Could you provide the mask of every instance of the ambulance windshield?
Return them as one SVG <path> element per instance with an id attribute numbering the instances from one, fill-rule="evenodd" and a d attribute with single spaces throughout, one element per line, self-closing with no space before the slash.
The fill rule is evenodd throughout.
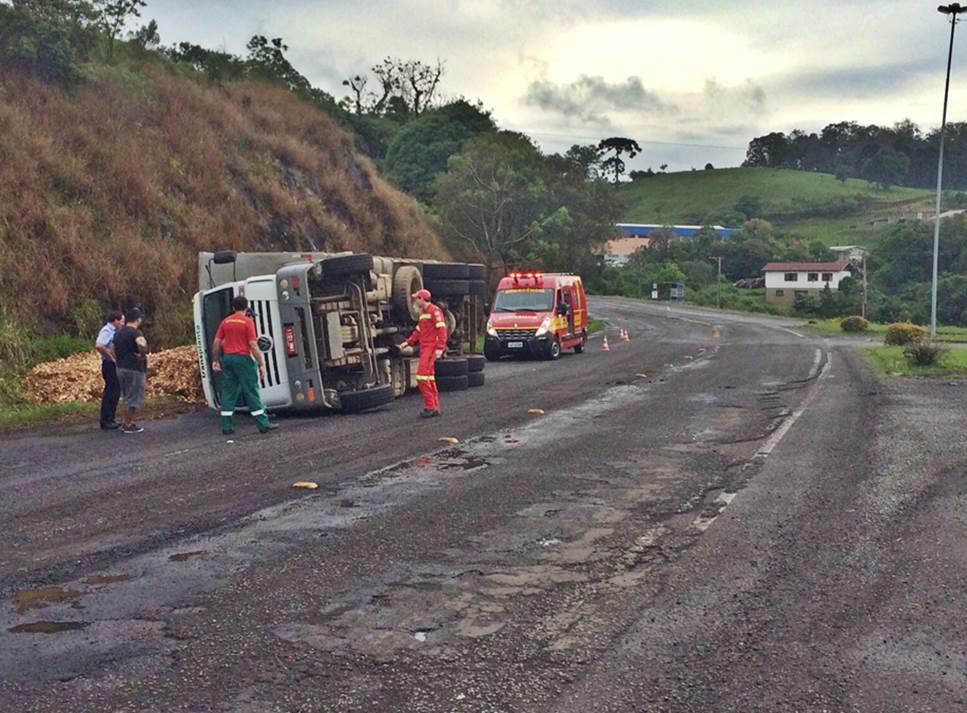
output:
<path id="1" fill-rule="evenodd" d="M 553 289 L 527 288 L 512 288 L 498 291 L 496 295 L 492 311 L 497 312 L 549 312 L 553 307 L 554 293 Z"/>

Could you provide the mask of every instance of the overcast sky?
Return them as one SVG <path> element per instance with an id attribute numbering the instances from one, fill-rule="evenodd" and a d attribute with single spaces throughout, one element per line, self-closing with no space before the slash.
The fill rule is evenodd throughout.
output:
<path id="1" fill-rule="evenodd" d="M 668 171 L 739 165 L 751 138 L 773 131 L 818 130 L 829 123 L 850 120 L 888 126 L 908 117 L 926 131 L 939 127 L 950 25 L 933 0 L 718 0 L 683 2 L 676 0 L 314 0 L 148 0 L 141 20 L 157 19 L 163 45 L 186 41 L 244 56 L 246 42 L 254 33 L 285 39 L 291 63 L 315 85 L 340 98 L 346 94 L 341 80 L 366 70 L 387 56 L 446 64 L 441 88 L 447 96 L 481 100 L 501 127 L 528 133 L 548 153 L 618 135 L 637 139 L 644 152 L 628 166 L 642 169 L 668 163 Z M 947 121 L 967 120 L 967 24 L 956 36 Z"/>

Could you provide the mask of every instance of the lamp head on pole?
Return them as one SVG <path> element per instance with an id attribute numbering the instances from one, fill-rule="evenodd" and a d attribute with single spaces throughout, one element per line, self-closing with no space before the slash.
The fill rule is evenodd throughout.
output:
<path id="1" fill-rule="evenodd" d="M 955 16 L 963 12 L 967 11 L 967 7 L 963 7 L 958 3 L 952 3 L 946 6 L 942 5 L 937 8 L 938 12 L 948 15 L 953 15 Z"/>

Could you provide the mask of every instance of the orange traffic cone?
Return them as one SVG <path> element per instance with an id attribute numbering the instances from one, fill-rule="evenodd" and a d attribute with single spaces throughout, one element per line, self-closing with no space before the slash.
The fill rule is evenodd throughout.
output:
<path id="1" fill-rule="evenodd" d="M 605 335 L 603 339 L 602 347 L 602 351 L 605 352 L 609 352 L 610 348 L 608 342 L 607 336 Z"/>
<path id="2" fill-rule="evenodd" d="M 620 340 L 625 342 L 630 341 L 627 330 L 625 329 L 621 329 L 620 332 Z"/>

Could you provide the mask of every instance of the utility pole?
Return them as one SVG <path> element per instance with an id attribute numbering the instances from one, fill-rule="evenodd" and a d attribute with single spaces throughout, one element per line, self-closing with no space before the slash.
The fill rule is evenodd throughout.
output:
<path id="1" fill-rule="evenodd" d="M 934 231 L 932 267 L 931 312 L 930 337 L 936 339 L 936 323 L 939 239 L 944 141 L 944 137 L 949 89 L 950 72 L 955 28 L 958 21 L 957 16 L 961 13 L 967 11 L 967 7 L 963 7 L 958 3 L 952 3 L 946 6 L 942 5 L 937 8 L 940 13 L 951 16 L 951 29 L 946 74 L 942 119 L 939 141 L 939 152 L 937 178 L 935 224 Z"/>
<path id="2" fill-rule="evenodd" d="M 861 315 L 863 319 L 866 319 L 867 307 L 867 281 L 866 258 L 866 252 L 864 248 L 862 255 L 862 275 L 863 279 L 862 286 L 863 293 L 862 298 Z"/>
<path id="3" fill-rule="evenodd" d="M 719 256 L 712 256 L 708 259 L 717 261 L 716 301 L 716 307 L 720 309 L 720 294 L 721 272 L 721 266 L 723 257 Z"/>

